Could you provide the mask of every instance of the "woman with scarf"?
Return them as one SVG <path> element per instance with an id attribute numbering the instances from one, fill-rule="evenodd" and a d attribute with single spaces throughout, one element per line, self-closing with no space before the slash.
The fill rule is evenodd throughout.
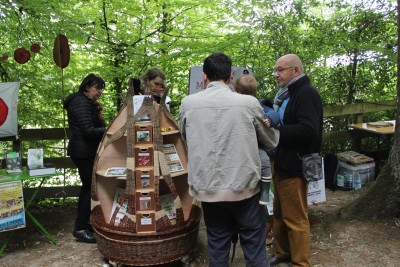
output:
<path id="1" fill-rule="evenodd" d="M 92 171 L 95 158 L 98 146 L 101 141 L 106 129 L 104 118 L 101 112 L 102 108 L 99 102 L 97 101 L 105 87 L 105 83 L 103 79 L 95 74 L 90 74 L 85 77 L 80 86 L 78 91 L 69 95 L 64 102 L 64 107 L 67 111 L 68 115 L 68 121 L 71 134 L 67 151 L 72 160 L 77 167 L 82 184 L 78 202 L 78 206 L 77 217 L 75 221 L 75 227 L 72 233 L 75 238 L 79 241 L 89 243 L 96 243 L 92 228 L 89 221 L 91 209 L 91 193 Z"/>

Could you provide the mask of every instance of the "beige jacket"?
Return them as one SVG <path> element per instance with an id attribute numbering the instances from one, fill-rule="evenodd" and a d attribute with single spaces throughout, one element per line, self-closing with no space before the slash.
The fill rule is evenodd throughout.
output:
<path id="1" fill-rule="evenodd" d="M 211 82 L 204 91 L 185 97 L 181 102 L 179 123 L 182 135 L 187 145 L 188 153 L 188 178 L 190 195 L 203 202 L 237 201 L 249 198 L 259 192 L 258 183 L 260 179 L 261 165 L 258 150 L 258 143 L 268 149 L 276 147 L 279 139 L 279 132 L 272 128 L 265 126 L 263 122 L 263 111 L 259 102 L 255 97 L 234 93 L 226 84 L 219 82 Z"/>

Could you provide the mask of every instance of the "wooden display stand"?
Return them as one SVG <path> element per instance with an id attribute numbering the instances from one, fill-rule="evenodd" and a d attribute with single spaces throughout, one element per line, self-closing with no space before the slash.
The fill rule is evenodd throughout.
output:
<path id="1" fill-rule="evenodd" d="M 196 245 L 201 213 L 199 205 L 188 193 L 187 172 L 187 152 L 177 124 L 165 105 L 165 96 L 161 99 L 161 104 L 157 104 L 150 96 L 145 96 L 140 108 L 134 106 L 133 89 L 127 95 L 127 104 L 109 126 L 98 150 L 93 172 L 92 191 L 92 209 L 91 222 L 94 228 L 99 250 L 109 260 L 119 263 L 140 266 L 161 264 L 178 260 L 191 252 Z M 110 177 L 105 175 L 109 167 L 126 167 L 126 176 Z M 160 199 L 164 199 L 170 195 L 172 200 L 167 208 Z M 165 148 L 175 149 L 175 151 L 164 151 Z"/>

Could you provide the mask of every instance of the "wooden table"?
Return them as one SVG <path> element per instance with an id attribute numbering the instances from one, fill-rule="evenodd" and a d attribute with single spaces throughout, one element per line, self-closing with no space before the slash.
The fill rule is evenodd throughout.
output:
<path id="1" fill-rule="evenodd" d="M 395 120 L 392 120 L 388 121 L 370 122 L 364 123 L 350 124 L 347 126 L 351 129 L 358 131 L 362 131 L 370 133 L 373 133 L 377 138 L 377 148 L 376 167 L 379 171 L 379 165 L 380 157 L 379 157 L 381 146 L 380 147 L 381 140 L 380 140 L 382 136 L 386 136 L 387 149 L 389 152 L 390 148 L 390 137 L 394 134 L 395 128 Z"/>
<path id="2" fill-rule="evenodd" d="M 22 167 L 22 173 L 17 173 L 9 174 L 3 169 L 0 170 L 0 175 L 9 177 L 8 178 L 0 179 L 0 183 L 4 183 L 17 181 L 32 180 L 36 180 L 40 181 L 39 185 L 36 188 L 34 192 L 30 198 L 25 200 L 25 213 L 32 221 L 40 233 L 41 232 L 51 243 L 55 244 L 57 243 L 57 239 L 51 235 L 35 217 L 30 213 L 29 209 L 32 203 L 35 199 L 41 188 L 45 180 L 58 174 L 59 173 L 47 175 L 31 176 L 28 175 L 27 167 Z M 2 244 L 0 248 L 0 258 L 4 252 L 4 251 L 14 232 L 13 230 L 9 231 L 7 237 L 1 242 Z"/>
<path id="3" fill-rule="evenodd" d="M 391 121 L 373 122 L 362 123 L 354 124 L 349 124 L 348 127 L 352 129 L 370 132 L 379 135 L 392 135 L 394 134 L 395 126 L 395 122 L 396 121 L 392 120 Z M 391 126 L 387 126 L 383 124 L 391 124 Z M 378 125 L 382 124 L 382 126 Z"/>

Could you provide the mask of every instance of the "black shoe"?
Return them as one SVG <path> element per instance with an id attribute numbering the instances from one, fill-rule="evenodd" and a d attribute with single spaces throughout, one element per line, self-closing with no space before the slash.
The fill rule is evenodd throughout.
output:
<path id="1" fill-rule="evenodd" d="M 269 262 L 271 266 L 278 265 L 276 264 L 283 263 L 289 263 L 291 262 L 291 258 L 280 258 L 275 256 L 270 258 L 269 257 Z"/>
<path id="2" fill-rule="evenodd" d="M 78 239 L 78 241 L 88 243 L 96 243 L 96 240 L 93 234 L 94 233 L 92 233 L 86 229 L 82 229 L 84 230 L 74 230 L 72 233 L 74 237 Z"/>

